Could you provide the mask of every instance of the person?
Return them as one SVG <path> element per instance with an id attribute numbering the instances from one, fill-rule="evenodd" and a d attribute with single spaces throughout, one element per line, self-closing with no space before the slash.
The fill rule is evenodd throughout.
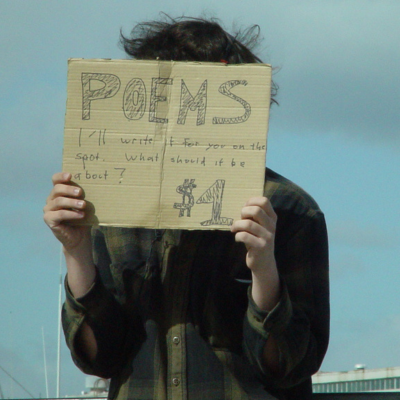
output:
<path id="1" fill-rule="evenodd" d="M 82 189 L 74 185 L 68 171 L 53 175 L 53 187 L 44 208 L 44 220 L 62 244 L 67 266 L 65 285 L 66 295 L 62 318 L 66 340 L 75 363 L 85 373 L 111 379 L 109 398 L 114 399 L 311 399 L 311 375 L 319 369 L 328 345 L 329 324 L 328 244 L 324 216 L 315 201 L 302 189 L 270 169 L 266 169 L 264 196 L 249 199 L 241 211 L 241 218 L 233 222 L 230 231 L 203 231 L 156 230 L 102 226 L 93 228 L 73 223 L 84 218 L 86 205 Z M 255 28 L 246 31 L 244 36 L 228 34 L 215 20 L 181 18 L 136 25 L 130 38 L 120 35 L 126 54 L 136 59 L 224 62 L 230 64 L 262 62 L 251 51 L 255 33 Z"/>

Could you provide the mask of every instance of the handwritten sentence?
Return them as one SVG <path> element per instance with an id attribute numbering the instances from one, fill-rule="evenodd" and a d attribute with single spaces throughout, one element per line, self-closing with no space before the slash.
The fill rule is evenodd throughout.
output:
<path id="1" fill-rule="evenodd" d="M 86 168 L 86 164 L 84 162 L 84 172 L 78 172 L 73 174 L 73 178 L 78 181 L 85 180 L 107 180 L 110 176 L 109 169 L 102 170 L 101 173 L 93 173 Z M 184 158 L 179 155 L 168 160 L 172 163 L 179 164 L 196 164 L 206 166 L 210 161 L 205 156 L 193 158 Z M 141 162 L 154 162 L 156 163 L 160 161 L 160 157 L 158 153 L 150 156 L 141 154 L 140 155 L 128 156 L 125 154 L 127 161 L 132 162 L 136 161 Z M 239 167 L 244 168 L 246 163 L 245 161 L 239 161 L 234 158 L 227 160 L 220 158 L 217 160 L 212 160 L 213 165 L 221 167 L 223 165 L 227 164 L 231 167 Z M 123 178 L 123 174 L 127 169 L 120 167 L 112 169 L 116 171 L 122 171 L 118 178 Z M 100 156 L 98 154 L 90 156 L 89 160 L 98 161 Z M 105 161 L 104 159 L 99 161 Z"/>
<path id="2" fill-rule="evenodd" d="M 189 138 L 183 138 L 183 141 L 176 141 L 171 135 L 167 141 L 167 146 L 171 147 L 176 146 L 180 146 L 180 148 L 192 149 L 196 148 L 196 156 L 202 147 L 205 152 L 216 150 L 228 149 L 239 150 L 265 150 L 266 144 L 263 145 L 257 142 L 246 145 L 242 144 L 232 144 L 212 143 L 208 142 L 206 145 L 202 146 L 199 141 L 194 141 Z M 214 165 L 220 167 L 224 164 L 228 163 L 232 167 L 238 166 L 245 167 L 245 161 L 238 161 L 233 157 L 229 157 L 230 160 L 228 161 L 222 157 L 218 159 L 210 161 L 210 157 L 203 156 L 191 157 L 183 156 L 178 153 L 173 156 L 166 159 L 171 163 L 180 164 L 198 164 L 203 166 L 214 163 Z M 145 162 L 150 163 L 157 163 L 161 161 L 160 152 L 155 152 L 151 154 L 140 152 L 134 153 L 125 151 L 124 154 L 122 161 L 130 163 L 141 163 Z M 98 162 L 104 162 L 107 160 L 98 152 L 90 153 L 78 152 L 74 158 L 81 161 L 83 169 L 86 170 L 88 164 L 94 164 Z M 121 139 L 121 143 L 125 145 L 135 144 L 139 146 L 149 146 L 154 147 L 154 143 L 153 138 L 148 135 L 143 138 Z M 105 135 L 105 131 L 102 131 L 101 138 L 98 142 L 99 146 L 106 146 Z M 107 171 L 102 175 L 103 179 L 107 179 Z M 81 146 L 81 133 L 79 139 L 79 146 Z M 76 179 L 80 180 L 80 174 L 77 174 Z M 88 174 L 86 174 L 86 179 L 90 179 Z"/>
<path id="3" fill-rule="evenodd" d="M 224 148 L 230 148 L 234 150 L 266 150 L 266 145 L 259 142 L 254 142 L 247 147 L 243 144 L 223 144 L 215 142 L 208 142 L 204 144 L 197 140 L 193 140 L 190 138 L 185 138 L 181 141 L 177 141 L 172 135 L 166 140 L 166 144 L 171 147 L 175 145 L 191 148 L 196 147 L 205 147 L 206 150 Z M 106 129 L 100 130 L 83 129 L 81 128 L 79 133 L 78 146 L 81 147 L 87 139 L 94 139 L 94 141 L 89 141 L 91 145 L 106 146 Z M 124 137 L 119 137 L 121 144 L 126 145 L 136 145 L 141 146 L 154 145 L 155 143 L 154 138 L 147 134 L 146 137 L 140 138 L 132 137 L 128 138 Z M 114 136 L 115 136 L 115 133 L 110 133 Z"/>
<path id="4" fill-rule="evenodd" d="M 199 141 L 191 140 L 191 138 L 184 138 L 182 142 L 177 142 L 171 135 L 167 143 L 170 147 L 178 145 L 189 148 L 196 147 L 204 147 L 205 151 L 212 149 L 216 150 L 219 149 L 230 148 L 236 150 L 246 150 L 245 145 L 241 144 L 234 144 L 230 145 L 218 143 L 212 143 L 208 142 L 203 146 Z M 153 138 L 146 134 L 146 138 L 134 138 L 128 139 L 120 138 L 122 144 L 143 145 L 149 145 L 153 144 Z M 266 146 L 265 143 L 263 146 L 260 142 L 256 142 L 249 145 L 247 149 L 256 150 L 265 150 Z"/>

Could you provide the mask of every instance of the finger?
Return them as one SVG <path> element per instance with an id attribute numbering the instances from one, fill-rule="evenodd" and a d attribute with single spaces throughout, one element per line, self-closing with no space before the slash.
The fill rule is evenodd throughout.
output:
<path id="1" fill-rule="evenodd" d="M 61 210 L 62 209 L 68 209 L 81 210 L 85 208 L 87 203 L 83 200 L 72 199 L 67 197 L 56 197 L 47 203 L 44 208 L 44 212 Z"/>
<path id="2" fill-rule="evenodd" d="M 53 186 L 59 183 L 66 183 L 71 181 L 72 176 L 70 173 L 66 172 L 58 172 L 60 173 L 55 173 L 52 177 Z"/>
<path id="3" fill-rule="evenodd" d="M 54 197 L 66 196 L 67 197 L 78 197 L 83 195 L 83 191 L 82 188 L 76 186 L 61 184 L 56 184 L 52 190 Z"/>
<path id="4" fill-rule="evenodd" d="M 235 238 L 236 241 L 240 241 L 246 243 L 246 245 L 251 245 L 254 243 L 255 246 L 264 246 L 268 244 L 273 243 L 274 239 L 274 231 L 269 230 L 257 223 L 248 219 L 243 220 L 238 220 L 233 223 L 231 227 L 231 232 L 236 233 Z M 255 242 L 251 241 L 254 240 L 247 235 L 250 235 L 254 237 Z"/>
<path id="5" fill-rule="evenodd" d="M 83 211 L 79 210 L 68 210 L 62 209 L 55 211 L 49 211 L 45 213 L 44 218 L 45 223 L 52 229 L 53 229 L 65 222 L 70 222 L 75 220 L 82 219 L 85 215 Z"/>
<path id="6" fill-rule="evenodd" d="M 245 207 L 248 206 L 258 206 L 263 209 L 268 216 L 276 220 L 277 217 L 269 199 L 265 197 L 255 197 L 251 198 L 246 202 Z"/>
<path id="7" fill-rule="evenodd" d="M 258 223 L 250 219 L 240 219 L 242 220 L 238 220 L 234 221 L 231 227 L 231 231 L 234 232 L 246 232 L 257 237 L 264 237 L 268 236 L 268 230 L 264 227 L 262 226 Z"/>
<path id="8" fill-rule="evenodd" d="M 83 190 L 80 188 L 75 186 L 62 184 L 56 184 L 53 188 L 48 198 L 47 197 L 47 202 L 49 202 L 58 197 L 67 197 L 76 198 L 83 197 Z"/>
<path id="9" fill-rule="evenodd" d="M 250 219 L 256 222 L 265 228 L 275 232 L 276 221 L 265 212 L 264 209 L 259 206 L 244 206 L 241 211 L 241 219 Z"/>
<path id="10" fill-rule="evenodd" d="M 244 231 L 240 231 L 235 234 L 235 241 L 237 242 L 241 242 L 245 244 L 247 249 L 253 248 L 256 249 L 262 249 L 266 247 L 267 242 L 265 238 L 256 236 L 248 232 Z"/>

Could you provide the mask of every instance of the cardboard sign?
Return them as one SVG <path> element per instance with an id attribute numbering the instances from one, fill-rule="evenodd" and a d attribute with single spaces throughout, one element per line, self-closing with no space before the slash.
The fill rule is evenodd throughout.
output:
<path id="1" fill-rule="evenodd" d="M 63 171 L 72 173 L 74 183 L 84 189 L 90 212 L 84 223 L 131 227 L 186 229 L 228 229 L 234 219 L 240 218 L 240 210 L 248 198 L 262 195 L 263 190 L 270 97 L 271 66 L 262 64 L 228 65 L 221 63 L 204 63 L 116 60 L 92 60 L 70 59 L 68 75 L 68 95 L 65 126 L 63 164 Z"/>

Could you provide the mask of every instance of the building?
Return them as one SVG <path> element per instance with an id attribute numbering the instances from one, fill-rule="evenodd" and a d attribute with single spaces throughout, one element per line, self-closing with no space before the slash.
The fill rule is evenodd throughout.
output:
<path id="1" fill-rule="evenodd" d="M 357 364 L 354 370 L 342 372 L 319 372 L 312 377 L 313 389 L 313 393 L 339 393 L 362 392 L 388 392 L 386 391 L 400 392 L 400 367 L 385 368 L 379 369 L 366 369 L 365 365 Z"/>

